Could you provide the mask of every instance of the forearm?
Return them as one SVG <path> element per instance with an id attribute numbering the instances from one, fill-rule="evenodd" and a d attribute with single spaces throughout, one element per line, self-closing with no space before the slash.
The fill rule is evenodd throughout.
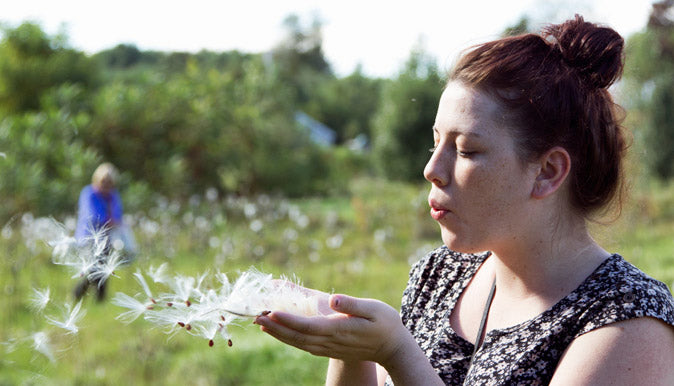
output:
<path id="1" fill-rule="evenodd" d="M 445 385 L 439 376 L 424 353 L 410 334 L 405 341 L 387 361 L 381 364 L 387 371 L 393 381 L 397 385 L 404 385 L 408 386 L 415 385 L 421 385 L 425 386 L 436 385 Z"/>
<path id="2" fill-rule="evenodd" d="M 377 385 L 377 381 L 376 366 L 374 362 L 362 361 L 347 361 L 330 358 L 326 380 L 326 386 L 351 385 Z"/>

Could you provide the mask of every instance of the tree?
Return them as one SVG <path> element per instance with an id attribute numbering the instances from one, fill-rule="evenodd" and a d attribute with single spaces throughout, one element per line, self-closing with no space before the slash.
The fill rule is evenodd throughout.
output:
<path id="1" fill-rule="evenodd" d="M 646 29 L 630 37 L 627 42 L 625 73 L 625 88 L 631 114 L 638 118 L 632 121 L 636 124 L 636 137 L 644 143 L 645 159 L 651 173 L 662 180 L 674 178 L 674 117 L 671 112 L 674 107 L 674 20 L 671 15 L 674 10 L 674 0 L 668 0 L 654 3 Z"/>
<path id="2" fill-rule="evenodd" d="M 503 37 L 511 36 L 515 36 L 523 34 L 530 32 L 530 19 L 526 16 L 522 16 L 517 23 L 513 25 L 506 28 L 502 34 Z"/>
<path id="3" fill-rule="evenodd" d="M 650 121 L 652 125 L 645 139 L 649 145 L 647 155 L 651 162 L 652 172 L 662 180 L 674 177 L 674 80 L 669 80 L 657 85 L 652 98 L 652 108 Z"/>
<path id="4" fill-rule="evenodd" d="M 323 80 L 317 87 L 312 98 L 305 104 L 304 108 L 309 115 L 333 129 L 337 134 L 337 142 L 341 143 L 362 134 L 371 139 L 371 121 L 373 114 L 378 110 L 382 81 L 378 79 L 371 79 L 363 75 L 359 66 L 350 76 L 342 78 L 332 78 Z"/>
<path id="5" fill-rule="evenodd" d="M 112 68 L 123 68 L 125 69 L 133 66 L 139 63 L 142 58 L 142 53 L 134 44 L 119 44 L 111 49 L 102 51 L 94 55 L 100 60 L 101 60 L 104 66 Z"/>
<path id="6" fill-rule="evenodd" d="M 81 52 L 71 49 L 67 47 L 67 39 L 63 34 L 51 38 L 35 23 L 26 22 L 13 29 L 8 27 L 3 28 L 3 38 L 0 42 L 0 109 L 6 113 L 22 112 L 30 110 L 35 111 L 39 109 L 42 96 L 50 89 L 67 83 L 80 85 L 84 91 L 96 86 L 98 76 L 97 69 L 93 62 Z"/>
<path id="7" fill-rule="evenodd" d="M 298 15 L 290 15 L 284 20 L 283 24 L 286 30 L 286 37 L 271 51 L 273 62 L 281 82 L 289 85 L 295 90 L 298 103 L 303 104 L 311 99 L 313 92 L 321 81 L 334 76 L 329 64 L 325 58 L 322 47 L 322 22 L 316 17 L 308 28 L 301 26 Z"/>
<path id="8" fill-rule="evenodd" d="M 394 80 L 384 85 L 380 107 L 373 120 L 373 156 L 376 169 L 388 178 L 400 180 L 417 181 L 422 179 L 422 171 L 429 157 L 428 149 L 432 146 L 432 130 L 442 85 L 434 59 L 427 55 L 421 47 L 417 47 L 412 52 L 402 73 Z"/>
<path id="9" fill-rule="evenodd" d="M 70 102 L 77 104 L 81 98 L 82 91 L 78 86 L 66 85 L 49 91 L 50 106 L 41 112 L 18 113 L 5 117 L 0 124 L 0 145 L 3 155 L 0 159 L 0 196 L 4 198 L 0 211 L 0 223 L 4 224 L 12 216 L 28 211 L 40 216 L 55 215 L 65 212 L 73 212 L 80 189 L 89 182 L 95 166 L 101 159 L 98 153 L 84 142 L 80 134 L 89 126 L 90 116 L 83 112 L 75 113 Z"/>
<path id="10" fill-rule="evenodd" d="M 94 99 L 93 120 L 86 133 L 88 140 L 108 160 L 133 174 L 134 180 L 146 182 L 153 190 L 170 197 L 185 197 L 213 186 L 226 193 L 249 194 L 264 192 L 281 192 L 291 195 L 311 194 L 327 177 L 321 153 L 295 123 L 291 93 L 264 64 L 260 56 L 240 63 L 241 68 L 221 70 L 199 64 L 196 57 L 187 57 L 184 71 L 178 73 L 152 74 L 137 78 L 131 83 L 118 80 L 104 86 Z"/>

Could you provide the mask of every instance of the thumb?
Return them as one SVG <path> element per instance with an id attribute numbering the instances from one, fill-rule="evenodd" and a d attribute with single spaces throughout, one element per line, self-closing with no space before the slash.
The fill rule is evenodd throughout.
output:
<path id="1" fill-rule="evenodd" d="M 376 307 L 376 300 L 358 298 L 340 294 L 334 294 L 330 296 L 329 302 L 331 308 L 337 312 L 369 319 L 374 315 Z"/>

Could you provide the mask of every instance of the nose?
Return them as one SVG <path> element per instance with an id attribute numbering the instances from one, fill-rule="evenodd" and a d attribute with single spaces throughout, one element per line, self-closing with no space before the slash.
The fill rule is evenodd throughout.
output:
<path id="1" fill-rule="evenodd" d="M 449 160 L 444 158 L 440 148 L 438 147 L 432 154 L 424 169 L 424 176 L 426 180 L 437 186 L 441 187 L 447 185 L 450 177 L 449 172 L 449 168 L 450 164 Z"/>

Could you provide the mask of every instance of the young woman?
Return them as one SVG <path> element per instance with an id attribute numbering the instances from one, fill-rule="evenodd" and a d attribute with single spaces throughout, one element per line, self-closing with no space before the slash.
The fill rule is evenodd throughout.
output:
<path id="1" fill-rule="evenodd" d="M 439 223 L 444 244 L 414 265 L 404 295 L 401 315 L 380 301 L 337 295 L 323 297 L 333 311 L 327 315 L 308 318 L 277 312 L 256 319 L 263 330 L 280 340 L 314 354 L 330 357 L 328 384 L 488 384 L 546 384 L 569 385 L 634 384 L 674 385 L 674 299 L 665 285 L 644 274 L 621 257 L 603 250 L 590 236 L 585 222 L 620 198 L 625 141 L 613 101 L 607 89 L 622 73 L 623 39 L 612 29 L 591 24 L 579 17 L 548 28 L 540 35 L 530 34 L 506 38 L 479 45 L 463 55 L 452 72 L 440 101 L 433 132 L 435 147 L 423 174 L 431 184 L 429 199 L 432 217 Z"/>

